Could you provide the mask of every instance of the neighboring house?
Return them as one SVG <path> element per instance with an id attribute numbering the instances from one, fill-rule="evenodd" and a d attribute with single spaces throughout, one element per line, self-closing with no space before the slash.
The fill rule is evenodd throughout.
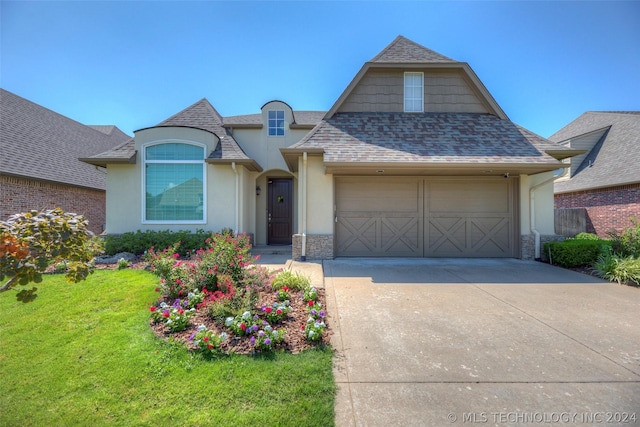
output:
<path id="1" fill-rule="evenodd" d="M 90 231 L 101 233 L 106 222 L 105 192 L 106 184 L 106 171 L 79 161 L 78 157 L 84 157 L 109 149 L 130 138 L 114 126 L 86 126 L 0 88 L 0 219 L 4 220 L 16 213 L 60 207 L 65 211 L 81 214 L 88 220 Z"/>
<path id="2" fill-rule="evenodd" d="M 467 64 L 455 61 L 400 36 L 361 69 L 328 112 L 295 111 L 282 101 L 273 101 L 263 105 L 259 114 L 222 118 L 205 98 L 156 126 L 137 131 L 133 139 L 112 150 L 82 160 L 89 163 L 107 167 L 107 233 L 119 233 L 140 229 L 221 229 L 227 227 L 252 235 L 256 244 L 292 244 L 293 259 L 332 258 L 336 256 L 493 257 L 535 258 L 541 240 L 554 239 L 552 173 L 575 151 L 555 144 L 512 123 Z M 173 211 L 155 208 L 165 193 L 188 181 L 190 210 L 184 204 Z"/>
<path id="3" fill-rule="evenodd" d="M 568 176 L 557 179 L 555 187 L 555 208 L 586 208 L 586 231 L 605 237 L 608 231 L 619 231 L 631 225 L 629 218 L 634 217 L 640 219 L 640 112 L 634 112 L 586 112 L 553 135 L 549 139 L 570 148 L 586 150 L 584 154 L 571 158 Z"/>

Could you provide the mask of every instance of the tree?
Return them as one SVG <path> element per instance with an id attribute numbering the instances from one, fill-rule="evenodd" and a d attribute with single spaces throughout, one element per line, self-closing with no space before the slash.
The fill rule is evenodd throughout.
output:
<path id="1" fill-rule="evenodd" d="M 76 214 L 63 212 L 60 208 L 39 212 L 34 210 L 29 212 L 13 215 L 6 221 L 0 221 L 0 285 L 0 293 L 7 291 L 19 285 L 24 287 L 30 283 L 40 283 L 45 269 L 52 263 L 63 261 L 68 262 L 67 280 L 74 283 L 86 279 L 89 274 L 93 272 L 91 261 L 98 249 L 97 245 L 93 242 L 84 217 Z M 37 295 L 35 286 L 30 289 L 24 288 L 17 293 L 17 299 L 24 302 L 32 301 Z"/>

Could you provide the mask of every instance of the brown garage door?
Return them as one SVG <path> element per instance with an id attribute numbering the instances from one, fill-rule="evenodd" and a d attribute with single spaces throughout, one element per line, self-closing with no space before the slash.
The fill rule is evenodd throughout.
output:
<path id="1" fill-rule="evenodd" d="M 454 257 L 515 257 L 517 246 L 515 236 L 516 185 L 514 179 L 494 178 L 439 178 L 337 177 L 336 185 L 336 255 L 341 256 L 401 256 Z"/>

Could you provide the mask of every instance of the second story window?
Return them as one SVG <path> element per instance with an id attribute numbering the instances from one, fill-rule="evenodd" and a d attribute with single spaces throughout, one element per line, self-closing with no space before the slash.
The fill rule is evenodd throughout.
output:
<path id="1" fill-rule="evenodd" d="M 268 111 L 268 136 L 284 136 L 284 122 L 285 124 L 284 118 L 285 118 L 283 110 L 279 110 L 275 111 Z"/>
<path id="2" fill-rule="evenodd" d="M 424 74 L 421 72 L 404 72 L 404 112 L 424 112 Z"/>

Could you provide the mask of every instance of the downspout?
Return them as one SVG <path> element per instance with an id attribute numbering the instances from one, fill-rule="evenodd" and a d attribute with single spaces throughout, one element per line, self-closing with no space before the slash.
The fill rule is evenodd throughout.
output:
<path id="1" fill-rule="evenodd" d="M 301 184 L 302 190 L 301 217 L 302 221 L 302 231 L 301 254 L 301 261 L 306 261 L 306 243 L 307 221 L 307 177 L 308 179 L 307 164 L 308 159 L 307 156 L 307 152 L 303 152 L 303 159 L 302 182 Z"/>
<path id="2" fill-rule="evenodd" d="M 530 188 L 530 227 L 531 231 L 534 235 L 534 243 L 535 247 L 534 258 L 537 262 L 541 260 L 540 248 L 541 246 L 540 236 L 540 232 L 536 229 L 535 212 L 535 192 L 541 187 L 547 184 L 560 178 L 565 176 L 569 169 L 567 166 L 561 174 L 557 176 L 553 176 L 549 179 L 537 184 Z"/>
<path id="3" fill-rule="evenodd" d="M 232 161 L 231 166 L 233 171 L 235 175 L 235 219 L 234 232 L 237 236 L 238 233 L 239 221 L 239 175 L 236 167 L 236 163 Z"/>

